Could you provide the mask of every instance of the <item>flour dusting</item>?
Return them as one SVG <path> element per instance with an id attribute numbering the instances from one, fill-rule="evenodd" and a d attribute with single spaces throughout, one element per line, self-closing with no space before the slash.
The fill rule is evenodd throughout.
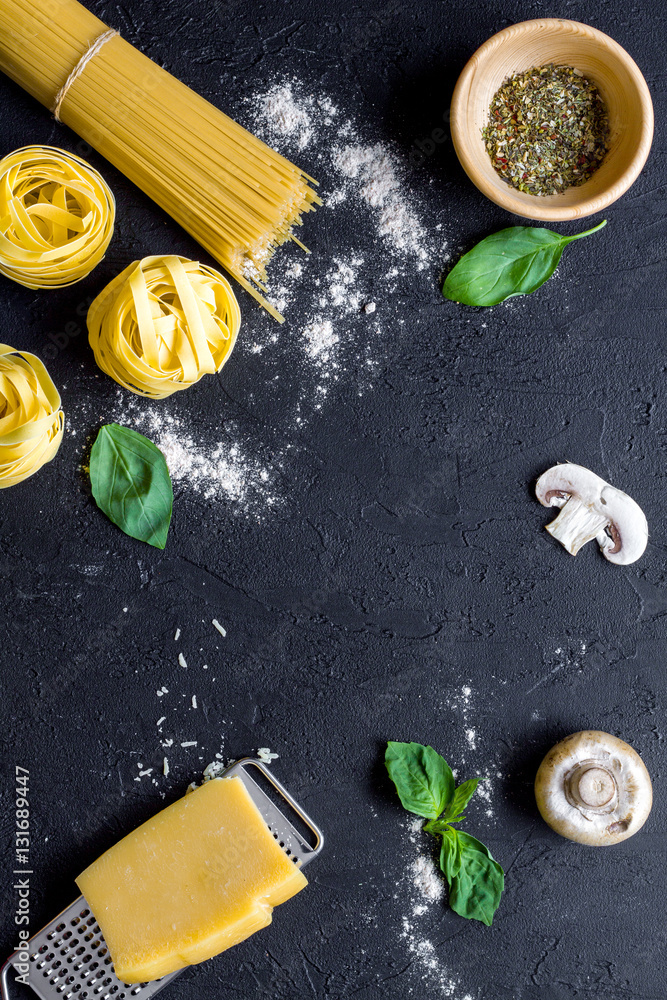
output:
<path id="1" fill-rule="evenodd" d="M 259 458 L 252 456 L 241 441 L 234 438 L 235 427 L 228 426 L 225 440 L 206 440 L 209 436 L 166 409 L 164 405 L 156 406 L 137 401 L 119 390 L 116 401 L 114 418 L 146 435 L 164 454 L 173 483 L 201 495 L 205 500 L 224 499 L 231 502 L 230 509 L 238 513 L 261 518 L 263 513 L 278 506 L 283 501 L 274 484 L 282 467 L 280 459 L 273 458 L 270 464 L 261 462 Z"/>
<path id="2" fill-rule="evenodd" d="M 462 994 L 460 978 L 448 969 L 432 940 L 434 917 L 445 905 L 445 881 L 434 859 L 436 840 L 423 832 L 424 820 L 420 817 L 411 817 L 406 824 L 409 845 L 414 855 L 409 862 L 405 881 L 408 887 L 408 911 L 402 917 L 399 938 L 412 962 L 410 973 L 424 982 L 437 983 L 441 995 L 459 1000 L 474 1000 L 470 994 Z"/>
<path id="3" fill-rule="evenodd" d="M 308 92 L 297 79 L 282 79 L 247 102 L 251 129 L 287 156 L 299 162 L 299 153 L 308 153 L 308 169 L 323 181 L 321 193 L 325 206 L 318 211 L 336 231 L 336 254 L 323 276 L 314 275 L 317 257 L 284 264 L 278 258 L 271 264 L 269 299 L 299 330 L 294 342 L 301 347 L 303 368 L 318 380 L 309 393 L 305 390 L 300 401 L 300 412 L 308 402 L 318 411 L 331 386 L 347 374 L 361 393 L 370 386 L 386 346 L 388 325 L 400 326 L 387 303 L 400 282 L 412 281 L 424 271 L 430 282 L 443 257 L 445 245 L 437 226 L 429 228 L 425 221 L 427 215 L 410 186 L 411 168 L 404 152 L 385 143 L 367 141 L 367 125 L 343 113 L 325 93 Z M 260 354 L 281 343 L 282 333 L 271 332 L 266 338 L 257 337 L 250 350 Z M 307 304 L 293 318 L 290 309 L 298 293 Z"/>
<path id="4" fill-rule="evenodd" d="M 351 187 L 355 195 L 366 205 L 375 210 L 375 220 L 378 234 L 388 240 L 394 249 L 402 256 L 409 255 L 414 259 L 418 270 L 423 270 L 429 262 L 428 236 L 414 209 L 410 204 L 400 177 L 400 163 L 384 144 L 365 145 L 357 143 L 335 148 L 333 163 L 346 180 L 354 182 Z"/>

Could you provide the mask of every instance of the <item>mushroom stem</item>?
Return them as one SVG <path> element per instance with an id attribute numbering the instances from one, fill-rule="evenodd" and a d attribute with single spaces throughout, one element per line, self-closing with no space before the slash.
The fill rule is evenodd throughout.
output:
<path id="1" fill-rule="evenodd" d="M 608 805 L 615 797 L 617 790 L 616 782 L 611 772 L 597 763 L 587 767 L 583 766 L 575 769 L 569 780 L 569 791 L 573 799 L 589 809 L 601 809 Z"/>
<path id="2" fill-rule="evenodd" d="M 581 500 L 572 496 L 565 504 L 557 518 L 546 526 L 546 530 L 566 548 L 572 555 L 576 555 L 581 547 L 600 533 L 608 523 L 608 519 L 594 510 Z"/>

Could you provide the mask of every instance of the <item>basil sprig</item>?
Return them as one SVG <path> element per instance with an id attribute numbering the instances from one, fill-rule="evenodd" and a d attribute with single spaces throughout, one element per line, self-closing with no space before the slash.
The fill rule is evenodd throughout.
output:
<path id="1" fill-rule="evenodd" d="M 165 458 L 160 450 L 148 439 L 134 430 L 112 423 L 101 428 L 91 450 L 90 463 L 90 476 L 93 496 L 100 509 L 126 534 L 160 549 L 165 547 L 172 512 L 173 490 Z"/>
<path id="2" fill-rule="evenodd" d="M 511 297 L 532 293 L 550 278 L 557 266 L 566 245 L 598 231 L 607 224 L 605 219 L 592 229 L 572 236 L 565 236 L 543 228 L 517 226 L 504 229 L 485 238 L 459 260 L 447 276 L 443 288 L 445 298 L 470 306 L 494 306 Z"/>
<path id="3" fill-rule="evenodd" d="M 428 833 L 441 837 L 440 866 L 449 884 L 449 904 L 454 911 L 465 918 L 478 920 L 487 925 L 491 925 L 504 888 L 504 872 L 486 847 L 477 839 L 453 826 L 465 818 L 462 812 L 477 788 L 479 779 L 469 779 L 457 787 L 451 769 L 447 763 L 433 748 L 416 743 L 388 742 L 384 762 L 405 809 L 429 820 L 422 828 Z"/>

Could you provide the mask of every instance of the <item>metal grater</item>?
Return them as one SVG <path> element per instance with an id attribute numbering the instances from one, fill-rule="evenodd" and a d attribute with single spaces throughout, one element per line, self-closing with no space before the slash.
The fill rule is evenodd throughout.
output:
<path id="1" fill-rule="evenodd" d="M 99 927 L 82 895 L 26 943 L 29 956 L 29 985 L 44 1000 L 69 999 L 84 1000 L 143 1000 L 159 992 L 184 970 L 179 970 L 158 980 L 132 985 L 122 983 L 114 974 L 110 957 Z M 262 762 L 252 758 L 244 758 L 227 768 L 219 777 L 239 776 L 275 838 L 296 866 L 303 867 L 319 854 L 323 845 L 322 832 Z M 247 771 L 252 767 L 258 769 L 312 836 L 312 844 L 305 838 Z M 18 953 L 14 953 L 3 966 L 0 975 L 0 986 L 3 1000 L 10 1000 L 9 977 L 11 971 L 18 962 Z"/>

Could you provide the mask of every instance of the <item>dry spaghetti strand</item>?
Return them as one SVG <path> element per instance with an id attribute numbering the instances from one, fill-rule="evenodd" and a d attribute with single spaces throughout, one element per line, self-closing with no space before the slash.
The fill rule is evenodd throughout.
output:
<path id="1" fill-rule="evenodd" d="M 319 202 L 309 176 L 117 36 L 108 38 L 69 85 L 59 109 L 60 118 L 113 163 L 179 223 L 278 320 L 283 318 L 261 293 L 266 281 L 266 266 L 277 247 L 288 240 L 297 240 L 292 231 Z M 49 108 L 94 42 L 108 31 L 107 26 L 74 0 L 0 0 L 0 68 Z"/>
<path id="2" fill-rule="evenodd" d="M 63 437 L 64 417 L 59 394 L 42 362 L 33 354 L 16 351 L 9 346 L 0 344 L 0 489 L 10 487 L 30 477 L 55 456 Z"/>

